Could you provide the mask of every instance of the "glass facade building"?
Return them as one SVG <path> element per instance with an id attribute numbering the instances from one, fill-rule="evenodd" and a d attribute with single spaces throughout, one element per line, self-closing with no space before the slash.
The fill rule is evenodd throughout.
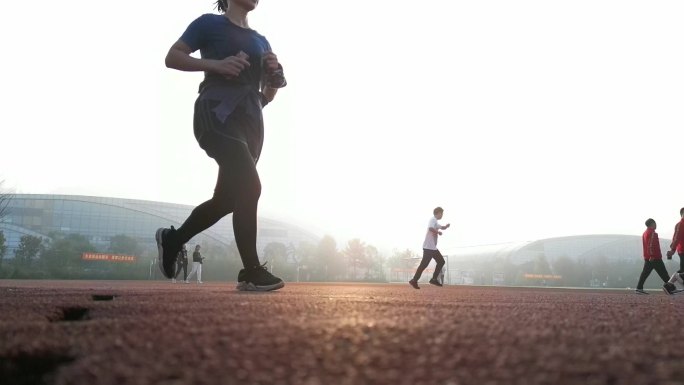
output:
<path id="1" fill-rule="evenodd" d="M 27 235 L 49 238 L 50 233 L 77 234 L 83 235 L 98 249 L 105 250 L 109 247 L 110 239 L 117 235 L 126 235 L 135 239 L 144 247 L 157 248 L 154 236 L 157 228 L 173 225 L 177 227 L 188 217 L 195 206 L 150 201 L 103 197 L 60 195 L 15 194 L 9 203 L 7 216 L 0 223 L 0 228 L 6 237 L 8 249 L 7 257 L 12 258 L 22 236 Z M 287 223 L 260 217 L 258 223 L 258 250 L 262 251 L 265 246 L 272 242 L 297 245 L 304 240 L 316 244 L 320 238 L 313 233 Z M 234 242 L 231 216 L 229 215 L 207 230 L 193 238 L 191 244 L 205 244 L 210 243 L 226 247 Z"/>

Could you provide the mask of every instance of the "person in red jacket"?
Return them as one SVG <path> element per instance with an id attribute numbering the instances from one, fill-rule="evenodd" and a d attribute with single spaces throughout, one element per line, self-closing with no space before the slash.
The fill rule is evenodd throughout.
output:
<path id="1" fill-rule="evenodd" d="M 643 285 L 650 274 L 654 269 L 664 282 L 663 289 L 667 295 L 672 295 L 676 290 L 675 285 L 669 282 L 669 275 L 663 262 L 658 235 L 655 231 L 657 227 L 656 221 L 650 218 L 645 222 L 647 228 L 642 237 L 643 251 L 643 255 L 645 263 L 637 285 L 636 294 L 649 294 L 643 290 Z"/>
<path id="2" fill-rule="evenodd" d="M 676 224 L 674 233 L 670 247 L 670 249 L 667 253 L 667 258 L 671 259 L 675 252 L 677 252 L 679 256 L 680 262 L 680 267 L 677 273 L 684 273 L 684 212 L 684 208 L 680 208 L 680 214 L 681 220 Z"/>

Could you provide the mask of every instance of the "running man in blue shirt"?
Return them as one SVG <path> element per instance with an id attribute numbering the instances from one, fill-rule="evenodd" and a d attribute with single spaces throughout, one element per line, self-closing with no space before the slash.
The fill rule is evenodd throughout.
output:
<path id="1" fill-rule="evenodd" d="M 159 228 L 156 237 L 159 253 L 159 264 L 164 275 L 169 278 L 173 275 L 176 256 L 182 245 L 229 214 L 233 213 L 233 225 L 236 242 L 244 267 L 238 275 L 238 290 L 268 291 L 282 288 L 285 282 L 272 275 L 259 261 L 256 246 L 257 224 L 257 206 L 261 191 L 261 183 L 256 167 L 262 148 L 264 131 L 262 108 L 274 99 L 278 89 L 286 85 L 283 69 L 266 38 L 249 27 L 247 14 L 256 8 L 259 0 L 217 0 L 216 5 L 221 14 L 205 14 L 193 21 L 180 38 L 170 49 L 165 60 L 167 67 L 183 71 L 203 71 L 205 76 L 199 87 L 199 94 L 194 107 L 194 134 L 200 147 L 219 164 L 217 183 L 212 198 L 196 207 L 180 228 Z M 200 50 L 201 58 L 193 58 L 190 53 Z"/>

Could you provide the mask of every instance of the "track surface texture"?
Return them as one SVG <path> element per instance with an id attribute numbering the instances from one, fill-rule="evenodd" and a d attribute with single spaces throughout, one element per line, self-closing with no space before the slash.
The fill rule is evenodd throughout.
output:
<path id="1" fill-rule="evenodd" d="M 90 385 L 161 384 L 446 384 L 680 384 L 684 382 L 684 296 L 668 296 L 659 291 L 643 297 L 626 290 L 580 290 L 453 286 L 440 288 L 424 285 L 417 291 L 407 285 L 339 284 L 287 284 L 283 290 L 270 293 L 244 293 L 235 291 L 233 283 L 175 284 L 160 282 L 68 281 L 0 281 L 0 384 L 86 384 Z"/>

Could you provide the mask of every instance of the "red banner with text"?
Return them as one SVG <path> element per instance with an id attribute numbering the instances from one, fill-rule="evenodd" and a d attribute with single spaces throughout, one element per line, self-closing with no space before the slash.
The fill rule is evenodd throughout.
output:
<path id="1" fill-rule="evenodd" d="M 97 261 L 120 262 L 124 262 L 131 263 L 136 262 L 137 258 L 136 256 L 125 255 L 113 254 L 91 253 L 82 253 L 82 260 L 89 261 Z"/>

